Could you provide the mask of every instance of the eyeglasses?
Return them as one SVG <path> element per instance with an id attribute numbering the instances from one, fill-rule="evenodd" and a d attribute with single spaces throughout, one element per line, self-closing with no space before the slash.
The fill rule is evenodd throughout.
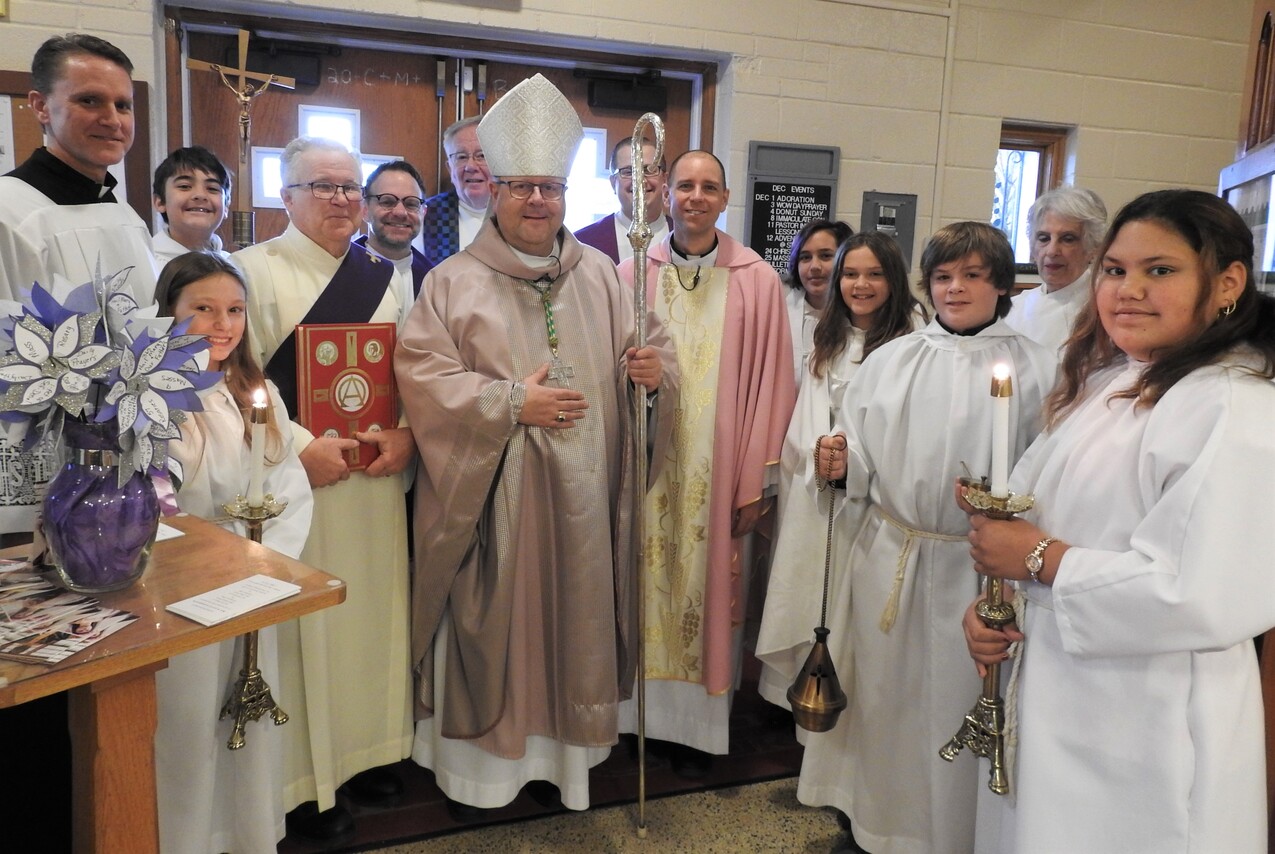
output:
<path id="1" fill-rule="evenodd" d="M 486 164 L 486 159 L 484 154 L 481 150 L 472 154 L 465 152 L 457 152 L 448 154 L 446 158 L 459 168 L 463 168 L 471 162 L 479 164 Z"/>
<path id="2" fill-rule="evenodd" d="M 514 181 L 510 182 L 498 180 L 494 183 L 508 187 L 509 193 L 514 199 L 521 200 L 529 199 L 534 191 L 538 189 L 542 199 L 546 201 L 557 201 L 562 199 L 566 187 L 566 183 L 556 182 L 537 183 L 524 181 Z"/>
<path id="3" fill-rule="evenodd" d="M 370 201 L 374 201 L 380 209 L 388 212 L 394 210 L 401 201 L 406 211 L 417 214 L 424 208 L 424 200 L 417 196 L 400 197 L 387 193 L 380 194 L 370 194 L 365 197 Z"/>
<path id="4" fill-rule="evenodd" d="M 650 163 L 643 166 L 643 174 L 648 177 L 654 177 L 662 173 L 665 170 L 659 164 Z M 610 174 L 614 177 L 621 177 L 627 179 L 632 179 L 634 172 L 632 165 L 613 170 Z"/>
<path id="5" fill-rule="evenodd" d="M 361 200 L 363 196 L 363 186 L 356 184 L 350 184 L 338 185 L 331 182 L 317 181 L 286 185 L 290 189 L 309 187 L 314 197 L 321 200 L 330 200 L 334 198 L 339 190 L 346 200 L 351 201 Z"/>

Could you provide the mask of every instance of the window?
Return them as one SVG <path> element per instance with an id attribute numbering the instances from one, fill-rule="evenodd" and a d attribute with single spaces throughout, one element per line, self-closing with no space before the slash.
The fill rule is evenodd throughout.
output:
<path id="1" fill-rule="evenodd" d="M 298 121 L 299 135 L 303 136 L 330 139 L 342 144 L 347 148 L 353 150 L 357 149 L 361 138 L 360 111 L 356 109 L 325 107 L 303 104 L 298 106 Z"/>
<path id="2" fill-rule="evenodd" d="M 284 149 L 258 146 L 252 146 L 252 157 L 253 207 L 283 209 L 281 197 L 282 181 L 282 170 L 281 157 Z"/>
<path id="3" fill-rule="evenodd" d="M 996 163 L 992 218 L 991 223 L 1005 233 L 1014 247 L 1016 261 L 1020 264 L 1031 264 L 1031 240 L 1026 231 L 1028 210 L 1040 194 L 1062 184 L 1067 130 L 1062 128 L 1003 123 Z"/>
<path id="4" fill-rule="evenodd" d="M 578 149 L 567 180 L 565 227 L 571 231 L 584 227 L 603 217 L 619 210 L 618 200 L 610 184 L 607 163 L 610 152 L 607 142 L 607 130 L 600 128 L 584 128 L 584 136 Z"/>
<path id="5" fill-rule="evenodd" d="M 365 186 L 371 174 L 377 168 L 386 163 L 393 162 L 404 159 L 397 155 L 378 155 L 361 153 L 361 176 Z"/>

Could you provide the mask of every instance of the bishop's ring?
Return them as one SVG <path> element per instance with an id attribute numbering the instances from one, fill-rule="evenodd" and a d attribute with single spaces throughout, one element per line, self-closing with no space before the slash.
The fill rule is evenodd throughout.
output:
<path id="1" fill-rule="evenodd" d="M 555 420 L 560 423 L 567 421 L 566 417 L 565 412 L 560 410 L 558 412 Z"/>

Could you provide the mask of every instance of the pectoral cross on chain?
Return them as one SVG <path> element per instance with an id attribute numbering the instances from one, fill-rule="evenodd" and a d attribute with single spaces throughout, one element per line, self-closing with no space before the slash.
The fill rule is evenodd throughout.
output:
<path id="1" fill-rule="evenodd" d="M 546 379 L 558 382 L 564 387 L 570 387 L 569 379 L 574 377 L 574 369 L 560 358 L 558 351 L 559 340 L 556 331 L 556 327 L 550 293 L 552 282 L 522 280 L 527 284 L 538 294 L 544 313 L 548 343 L 552 357 Z"/>
<path id="2" fill-rule="evenodd" d="M 548 379 L 561 382 L 565 386 L 570 386 L 568 379 L 574 377 L 574 371 L 573 367 L 563 362 L 559 356 L 555 353 L 550 363 L 550 367 L 547 376 Z"/>

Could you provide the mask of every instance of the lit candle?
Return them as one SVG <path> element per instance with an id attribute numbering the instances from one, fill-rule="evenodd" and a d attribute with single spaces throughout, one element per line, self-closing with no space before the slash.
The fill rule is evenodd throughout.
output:
<path id="1" fill-rule="evenodd" d="M 259 508 L 264 504 L 263 486 L 264 472 L 265 430 L 267 415 L 267 396 L 264 389 L 260 388 L 253 392 L 253 405 L 250 418 L 251 430 L 251 438 L 250 449 L 251 455 L 250 478 L 247 496 L 247 502 L 250 507 Z"/>
<path id="2" fill-rule="evenodd" d="M 990 486 L 991 497 L 1007 498 L 1009 494 L 1008 486 L 1009 464 L 1009 429 L 1010 399 L 1012 395 L 1012 384 L 1009 367 L 1005 364 L 1001 363 L 994 366 L 991 393 L 993 400 L 992 442 Z"/>

